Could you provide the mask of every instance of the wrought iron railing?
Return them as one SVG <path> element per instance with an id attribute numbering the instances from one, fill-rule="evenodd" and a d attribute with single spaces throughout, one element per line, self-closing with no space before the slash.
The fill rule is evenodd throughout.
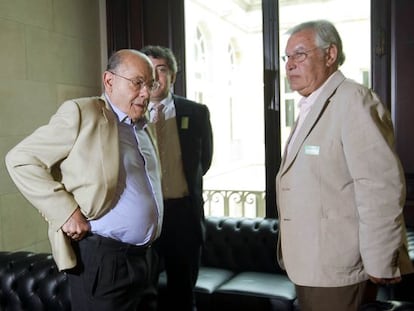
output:
<path id="1" fill-rule="evenodd" d="M 263 191 L 230 190 L 204 190 L 203 195 L 205 203 L 204 204 L 205 216 L 221 216 L 244 217 L 265 217 L 265 192 Z"/>

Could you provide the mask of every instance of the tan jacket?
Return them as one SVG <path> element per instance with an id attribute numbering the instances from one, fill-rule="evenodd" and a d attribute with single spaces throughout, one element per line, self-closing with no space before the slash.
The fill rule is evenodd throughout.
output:
<path id="1" fill-rule="evenodd" d="M 278 246 L 278 258 L 280 265 L 285 267 L 289 276 L 293 282 L 299 285 L 329 287 L 350 285 L 367 279 L 368 274 L 377 277 L 393 277 L 413 271 L 407 252 L 406 236 L 402 210 L 405 200 L 405 179 L 399 160 L 394 151 L 394 140 L 392 123 L 389 114 L 374 93 L 366 88 L 347 79 L 338 71 L 328 83 L 316 100 L 294 142 L 288 155 L 284 155 L 276 180 L 277 202 L 280 221 L 280 232 Z"/>
<path id="2" fill-rule="evenodd" d="M 119 153 L 117 119 L 103 96 L 70 100 L 63 103 L 47 125 L 41 127 L 11 150 L 6 157 L 6 165 L 10 175 L 18 188 L 31 204 L 37 208 L 49 224 L 49 237 L 54 258 L 60 270 L 72 268 L 76 265 L 76 259 L 69 240 L 60 228 L 75 210 L 79 206 L 86 219 L 96 219 L 106 213 L 110 208 L 115 193 L 119 166 Z M 159 194 L 158 202 L 162 202 L 161 194 Z"/>

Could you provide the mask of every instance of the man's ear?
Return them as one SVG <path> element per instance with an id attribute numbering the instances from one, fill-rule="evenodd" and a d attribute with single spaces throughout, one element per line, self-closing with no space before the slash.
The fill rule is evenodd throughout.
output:
<path id="1" fill-rule="evenodd" d="M 176 79 L 176 73 L 172 73 L 174 74 L 171 74 L 171 84 L 173 85 L 175 83 Z"/>
<path id="2" fill-rule="evenodd" d="M 113 76 L 114 75 L 107 71 L 106 70 L 103 74 L 103 82 L 105 90 L 109 91 L 112 90 Z"/>
<path id="3" fill-rule="evenodd" d="M 338 50 L 336 45 L 332 44 L 329 44 L 331 45 L 327 48 L 326 59 L 326 66 L 331 66 L 337 62 L 338 56 Z"/>

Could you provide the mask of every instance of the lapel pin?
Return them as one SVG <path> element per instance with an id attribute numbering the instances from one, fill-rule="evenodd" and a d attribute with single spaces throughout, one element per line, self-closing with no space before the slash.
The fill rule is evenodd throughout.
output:
<path id="1" fill-rule="evenodd" d="M 188 129 L 189 125 L 189 117 L 185 116 L 186 117 L 182 117 L 181 120 L 181 129 Z"/>

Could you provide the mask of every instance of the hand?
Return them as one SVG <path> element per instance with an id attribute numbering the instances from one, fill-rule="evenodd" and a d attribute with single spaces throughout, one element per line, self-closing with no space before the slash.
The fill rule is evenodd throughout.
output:
<path id="1" fill-rule="evenodd" d="M 400 277 L 388 278 L 378 278 L 371 276 L 369 276 L 370 280 L 375 284 L 382 285 L 394 284 L 398 283 L 403 279 L 399 276 Z"/>
<path id="2" fill-rule="evenodd" d="M 83 215 L 78 207 L 74 212 L 64 224 L 61 229 L 68 237 L 76 241 L 78 241 L 82 239 L 90 230 L 90 225 L 89 223 Z"/>

